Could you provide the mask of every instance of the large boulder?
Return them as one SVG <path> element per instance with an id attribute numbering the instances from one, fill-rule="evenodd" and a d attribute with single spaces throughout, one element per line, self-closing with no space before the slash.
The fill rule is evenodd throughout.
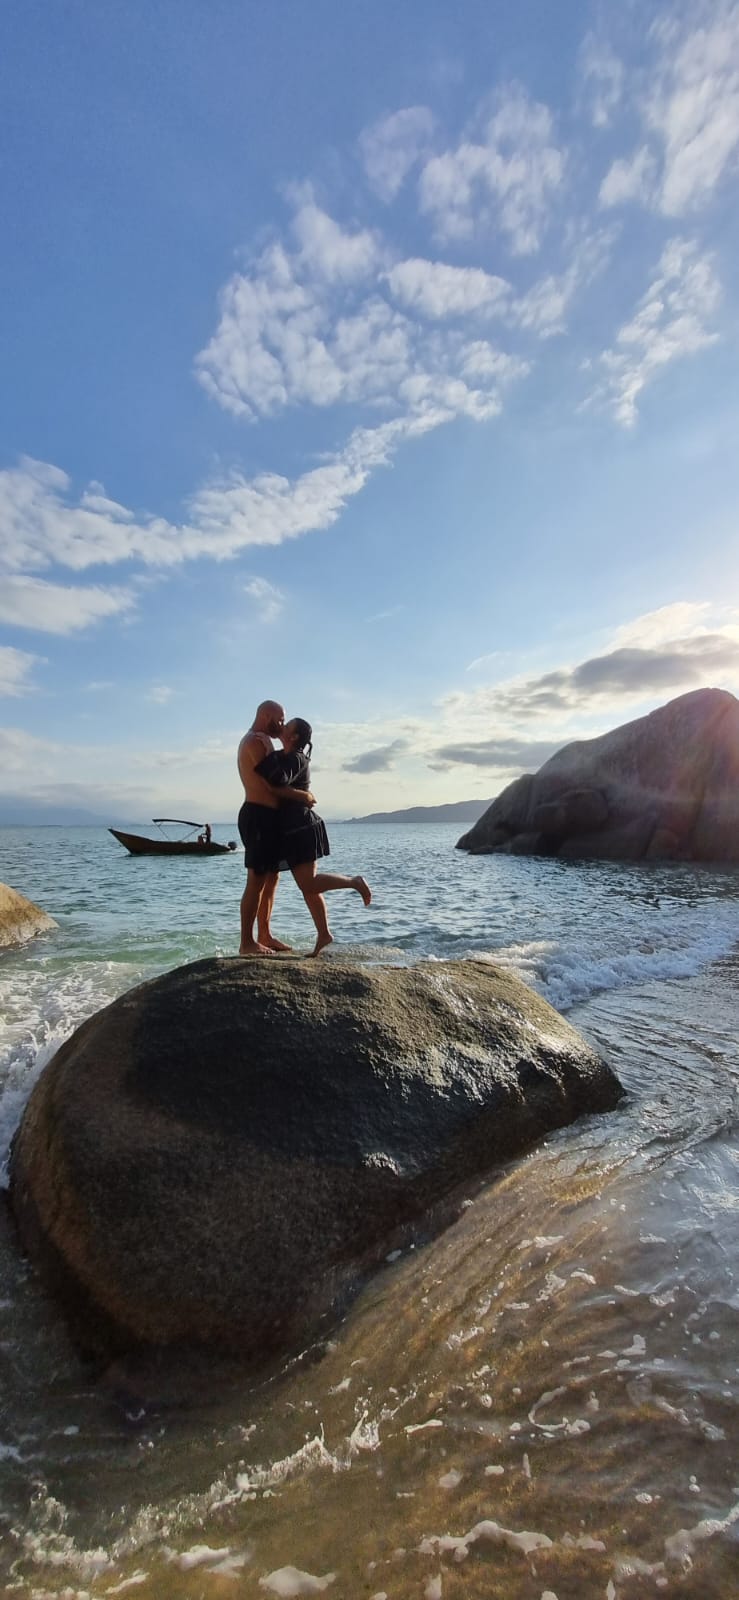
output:
<path id="1" fill-rule="evenodd" d="M 53 918 L 21 894 L 3 883 L 0 883 L 0 949 L 23 944 L 38 934 L 55 929 L 58 925 Z"/>
<path id="2" fill-rule="evenodd" d="M 739 701 L 727 691 L 706 688 L 680 696 L 663 707 L 599 737 L 568 744 L 534 774 L 518 778 L 501 793 L 474 826 L 458 842 L 458 847 L 474 853 L 535 853 L 573 858 L 594 857 L 623 860 L 668 859 L 709 862 L 739 862 Z"/>
<path id="3" fill-rule="evenodd" d="M 199 961 L 134 989 L 86 1022 L 50 1061 L 32 1092 L 11 1156 L 11 1202 L 23 1241 L 51 1288 L 58 1293 L 86 1349 L 112 1355 L 140 1344 L 196 1343 L 256 1361 L 297 1346 L 338 1308 L 360 1276 L 403 1240 L 420 1217 L 427 1229 L 443 1224 L 441 1202 L 551 1129 L 617 1104 L 622 1091 L 614 1074 L 565 1020 L 517 978 L 481 960 L 380 968 L 290 959 Z"/>

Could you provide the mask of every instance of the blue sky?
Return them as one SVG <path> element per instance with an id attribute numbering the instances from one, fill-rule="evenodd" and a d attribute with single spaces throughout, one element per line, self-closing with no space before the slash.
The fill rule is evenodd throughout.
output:
<path id="1" fill-rule="evenodd" d="M 4 240 L 0 276 L 0 795 L 85 806 L 113 820 L 165 812 L 231 818 L 239 805 L 233 753 L 259 699 L 273 696 L 314 724 L 316 793 L 327 817 L 492 794 L 570 739 L 600 732 L 689 689 L 712 683 L 739 692 L 737 281 L 739 142 L 739 3 L 556 5 L 539 0 L 331 4 L 116 0 L 8 0 L 0 86 Z"/>

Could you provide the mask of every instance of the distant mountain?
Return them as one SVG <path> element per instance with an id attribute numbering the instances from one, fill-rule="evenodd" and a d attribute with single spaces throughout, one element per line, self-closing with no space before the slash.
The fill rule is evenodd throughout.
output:
<path id="1" fill-rule="evenodd" d="M 394 811 L 374 813 L 359 817 L 347 819 L 353 822 L 370 823 L 415 823 L 468 822 L 474 824 L 484 813 L 492 802 L 488 800 L 470 800 L 433 806 L 416 806 Z"/>
<path id="2" fill-rule="evenodd" d="M 78 806 L 43 801 L 24 795 L 0 794 L 0 826 L 37 826 L 41 825 L 72 826 L 82 825 L 91 826 L 107 825 L 108 819 Z"/>

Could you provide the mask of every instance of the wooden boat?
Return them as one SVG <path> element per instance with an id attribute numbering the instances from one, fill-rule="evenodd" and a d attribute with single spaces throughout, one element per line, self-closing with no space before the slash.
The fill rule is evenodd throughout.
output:
<path id="1" fill-rule="evenodd" d="M 169 839 L 162 829 L 160 838 L 153 838 L 110 828 L 112 835 L 133 855 L 184 855 L 199 858 L 218 855 L 227 855 L 236 849 L 236 843 L 232 841 L 225 845 L 205 838 L 206 825 L 181 819 L 156 818 L 152 821 L 157 826 L 169 824 L 187 828 L 191 831 L 201 830 L 197 838 Z"/>

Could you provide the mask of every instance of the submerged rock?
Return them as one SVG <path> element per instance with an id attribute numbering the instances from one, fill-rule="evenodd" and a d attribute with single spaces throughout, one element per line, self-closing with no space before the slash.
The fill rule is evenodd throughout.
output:
<path id="1" fill-rule="evenodd" d="M 720 689 L 703 689 L 684 694 L 657 710 L 595 739 L 577 741 L 561 749 L 533 775 L 527 774 L 508 785 L 456 847 L 475 853 L 541 854 L 575 858 L 686 860 L 717 863 L 739 861 L 739 700 Z"/>
<path id="2" fill-rule="evenodd" d="M 39 934 L 55 929 L 58 925 L 53 918 L 21 894 L 0 882 L 0 949 L 22 944 Z"/>
<path id="3" fill-rule="evenodd" d="M 60 1049 L 35 1085 L 11 1154 L 11 1201 L 22 1239 L 87 1349 L 111 1355 L 137 1345 L 188 1342 L 237 1353 L 251 1363 L 299 1347 L 341 1304 L 361 1274 L 382 1259 L 418 1219 L 440 1227 L 439 1203 L 555 1127 L 616 1105 L 623 1092 L 614 1074 L 565 1020 L 516 977 L 479 959 L 384 968 L 293 960 L 209 959 L 178 969 L 131 991 L 85 1023 Z"/>

